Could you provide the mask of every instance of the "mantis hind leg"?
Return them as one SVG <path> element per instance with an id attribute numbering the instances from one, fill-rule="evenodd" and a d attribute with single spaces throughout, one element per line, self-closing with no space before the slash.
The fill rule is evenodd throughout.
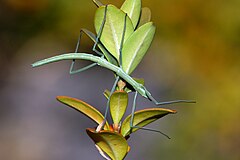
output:
<path id="1" fill-rule="evenodd" d="M 134 128 L 145 130 L 159 133 L 163 135 L 169 139 L 170 139 L 170 137 L 164 133 L 158 130 L 153 129 L 145 127 L 135 126 L 134 123 L 134 114 L 136 107 L 136 101 L 138 92 L 135 92 L 135 96 L 134 97 L 132 110 L 131 114 L 130 125 L 131 129 L 135 129 Z"/>

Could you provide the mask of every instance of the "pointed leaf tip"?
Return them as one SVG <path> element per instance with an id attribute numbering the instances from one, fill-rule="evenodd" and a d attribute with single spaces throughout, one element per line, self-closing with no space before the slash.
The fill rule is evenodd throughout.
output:
<path id="1" fill-rule="evenodd" d="M 123 69 L 126 73 L 131 74 L 135 69 L 141 61 L 144 56 L 149 48 L 151 44 L 154 37 L 155 31 L 155 27 L 152 22 L 148 22 L 140 27 L 128 38 L 123 47 L 122 52 L 122 65 Z"/>
<path id="2" fill-rule="evenodd" d="M 141 12 L 141 0 L 125 0 L 125 1 L 121 7 L 121 11 L 122 9 L 130 18 L 135 29 L 139 21 Z"/>

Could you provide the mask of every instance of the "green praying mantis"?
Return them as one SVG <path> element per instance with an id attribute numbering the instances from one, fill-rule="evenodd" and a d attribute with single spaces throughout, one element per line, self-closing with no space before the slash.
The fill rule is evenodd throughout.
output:
<path id="1" fill-rule="evenodd" d="M 150 10 L 147 8 L 141 8 L 141 0 L 126 0 L 120 9 L 119 9 L 113 5 L 103 5 L 100 1 L 94 0 L 95 3 L 98 7 L 95 16 L 94 24 L 97 35 L 85 29 L 81 30 L 77 45 L 74 53 L 68 53 L 52 57 L 33 63 L 32 66 L 35 67 L 63 60 L 73 60 L 70 69 L 70 74 L 75 74 L 86 70 L 97 65 L 109 69 L 115 73 L 115 81 L 109 95 L 110 98 L 113 93 L 117 88 L 123 90 L 135 92 L 132 109 L 132 115 L 130 123 L 131 128 L 140 128 L 137 126 L 133 126 L 134 114 L 136 107 L 136 101 L 138 93 L 151 101 L 156 105 L 164 105 L 183 102 L 188 103 L 194 103 L 194 101 L 188 100 L 178 100 L 163 102 L 158 102 L 151 94 L 142 83 L 131 77 L 130 75 L 135 69 L 141 61 L 151 44 L 155 33 L 155 27 L 150 20 Z M 86 53 L 78 53 L 78 50 L 80 43 L 82 33 L 84 33 L 90 37 L 94 42 L 93 48 L 92 49 L 98 56 Z M 88 60 L 94 63 L 74 71 L 75 60 Z M 108 98 L 107 105 L 104 116 L 104 121 L 100 127 L 100 130 L 104 126 L 108 112 L 110 99 Z M 150 130 L 162 133 L 161 132 L 153 129 L 141 127 L 140 129 Z M 119 88 L 118 83 L 122 81 L 124 85 Z M 101 51 L 96 50 L 97 46 Z"/>

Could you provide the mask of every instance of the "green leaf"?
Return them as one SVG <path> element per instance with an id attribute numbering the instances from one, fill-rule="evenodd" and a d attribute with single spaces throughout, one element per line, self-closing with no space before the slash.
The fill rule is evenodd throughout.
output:
<path id="1" fill-rule="evenodd" d="M 85 115 L 89 118 L 96 122 L 98 125 L 102 123 L 104 119 L 104 116 L 96 109 L 90 105 L 83 101 L 79 100 L 78 99 L 65 96 L 57 96 L 57 100 L 64 104 L 65 104 L 70 107 L 77 110 Z M 108 130 L 109 128 L 109 126 L 107 122 L 106 123 L 103 129 Z"/>
<path id="2" fill-rule="evenodd" d="M 128 96 L 127 92 L 123 91 L 116 91 L 111 95 L 110 100 L 110 111 L 114 124 L 119 124 L 119 123 L 121 120 L 126 110 L 128 103 Z"/>
<path id="3" fill-rule="evenodd" d="M 117 61 L 106 49 L 101 43 L 98 43 L 98 46 L 99 48 L 102 52 L 108 61 L 113 64 L 117 66 L 118 66 L 118 62 Z M 90 31 L 86 29 L 82 29 L 85 34 L 86 32 L 86 36 L 87 34 L 89 38 L 95 43 L 96 41 L 96 35 Z"/>
<path id="4" fill-rule="evenodd" d="M 120 50 L 122 36 L 124 27 L 125 19 L 125 14 L 123 11 L 112 5 L 108 5 L 107 7 L 106 16 L 106 20 L 103 27 L 102 33 L 100 37 L 100 41 L 111 54 L 119 61 L 119 57 L 120 53 L 119 48 Z M 96 33 L 99 33 L 100 28 L 104 18 L 106 6 L 102 6 L 97 9 L 94 22 Z M 129 17 L 127 15 L 126 22 L 126 29 L 124 37 L 124 43 L 133 32 L 134 31 L 132 23 Z"/>
<path id="5" fill-rule="evenodd" d="M 150 46 L 154 36 L 155 32 L 155 27 L 152 22 L 148 22 L 137 29 L 128 39 L 128 40 L 124 43 L 122 53 L 122 65 L 123 69 L 126 73 L 131 74 L 132 72 L 137 66 L 141 61 L 143 57 L 146 53 Z"/>
<path id="6" fill-rule="evenodd" d="M 136 28 L 137 25 L 140 17 L 141 9 L 141 0 L 125 0 L 125 1 L 121 7 L 121 10 L 125 12 L 130 18 L 132 22 L 134 28 Z"/>
<path id="7" fill-rule="evenodd" d="M 161 108 L 150 108 L 148 109 L 140 110 L 135 112 L 134 115 L 133 126 L 143 127 L 150 123 L 151 123 L 168 114 L 175 113 L 177 112 L 174 110 L 167 109 Z M 125 137 L 127 136 L 133 132 L 137 131 L 140 128 L 135 128 L 131 129 L 130 124 L 131 115 L 130 115 L 123 121 L 121 129 L 121 134 Z M 132 129 L 132 132 L 131 131 Z"/>
<path id="8" fill-rule="evenodd" d="M 127 143 L 126 139 L 120 134 L 115 132 L 107 131 L 103 130 L 99 132 L 95 132 L 95 130 L 93 129 L 89 129 L 89 128 L 85 131 L 87 131 L 87 133 L 97 146 L 106 154 L 113 160 L 123 160 L 130 148 Z"/>
<path id="9" fill-rule="evenodd" d="M 148 22 L 150 22 L 151 18 L 151 10 L 147 7 L 143 7 L 141 11 L 141 14 L 138 26 L 139 27 Z"/>

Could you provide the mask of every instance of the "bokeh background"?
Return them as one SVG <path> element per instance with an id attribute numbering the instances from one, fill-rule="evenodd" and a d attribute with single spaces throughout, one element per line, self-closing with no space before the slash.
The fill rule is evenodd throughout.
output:
<path id="1" fill-rule="evenodd" d="M 131 150 L 126 159 L 171 160 L 215 160 L 236 160 L 240 158 L 240 127 L 239 123 L 240 105 L 240 0 L 234 0 L 193 0 L 167 0 L 143 0 L 143 6 L 148 6 L 152 11 L 152 18 L 157 28 L 156 36 L 150 50 L 132 76 L 144 78 L 149 89 L 156 98 L 163 101 L 177 99 L 195 99 L 197 104 L 176 104 L 167 107 L 178 110 L 177 114 L 167 116 L 151 125 L 150 126 L 168 134 L 173 139 L 169 140 L 158 134 L 145 131 L 140 131 L 132 135 L 129 141 Z M 70 61 L 57 63 L 33 69 L 30 64 L 38 60 L 58 54 L 74 51 L 80 28 L 86 28 L 94 32 L 93 21 L 96 6 L 89 0 L 0 0 L 0 7 L 0 94 L 1 98 L 0 113 L 0 160 L 57 160 L 102 159 L 89 137 L 86 136 L 85 128 L 96 127 L 94 123 L 76 111 L 65 106 L 56 101 L 55 96 L 64 95 L 75 97 L 83 100 L 98 108 L 103 112 L 107 101 L 102 94 L 103 90 L 111 87 L 114 79 L 113 74 L 107 70 L 97 67 L 76 75 L 68 75 Z M 82 39 L 81 51 L 90 51 L 93 44 L 86 36 Z M 141 108 L 154 106 L 151 102 L 139 96 L 137 107 Z M 124 0 L 114 1 L 108 1 L 104 0 L 103 3 L 113 3 L 119 7 Z M 78 66 L 87 66 L 87 62 L 81 61 Z"/>

